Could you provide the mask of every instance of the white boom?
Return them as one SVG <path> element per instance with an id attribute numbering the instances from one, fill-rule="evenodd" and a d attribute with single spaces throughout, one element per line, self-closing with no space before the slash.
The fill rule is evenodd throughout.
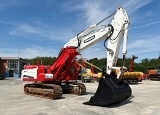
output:
<path id="1" fill-rule="evenodd" d="M 129 21 L 126 11 L 122 8 L 120 6 L 115 13 L 113 20 L 112 19 L 111 24 L 106 25 L 102 24 L 107 18 L 103 19 L 103 20 L 96 24 L 92 25 L 75 37 L 63 46 L 65 47 L 72 46 L 77 47 L 77 51 L 80 52 L 85 49 L 102 40 L 105 39 L 108 41 L 107 52 L 107 73 L 110 74 L 112 68 L 115 68 L 117 60 L 119 53 L 120 46 L 122 41 L 123 40 L 123 48 L 122 53 L 125 58 L 127 51 L 127 37 Z M 124 38 L 124 41 L 123 39 L 121 38 Z"/>

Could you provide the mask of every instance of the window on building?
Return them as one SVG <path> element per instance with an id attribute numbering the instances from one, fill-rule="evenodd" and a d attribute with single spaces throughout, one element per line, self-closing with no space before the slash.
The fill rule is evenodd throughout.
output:
<path id="1" fill-rule="evenodd" d="M 14 70 L 14 73 L 17 74 L 18 74 L 18 60 L 8 60 L 8 69 L 10 70 Z"/>

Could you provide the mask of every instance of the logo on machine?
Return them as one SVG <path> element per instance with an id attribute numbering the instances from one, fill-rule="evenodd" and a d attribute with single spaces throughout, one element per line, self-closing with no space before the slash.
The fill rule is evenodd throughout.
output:
<path id="1" fill-rule="evenodd" d="M 25 75 L 23 75 L 23 78 L 35 78 L 33 76 Z"/>
<path id="2" fill-rule="evenodd" d="M 86 43 L 94 39 L 95 37 L 95 35 L 94 35 L 90 37 L 85 40 L 84 39 L 84 43 Z"/>

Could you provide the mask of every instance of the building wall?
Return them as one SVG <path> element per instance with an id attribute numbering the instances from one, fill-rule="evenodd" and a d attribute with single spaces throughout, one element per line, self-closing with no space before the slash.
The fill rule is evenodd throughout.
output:
<path id="1" fill-rule="evenodd" d="M 8 66 L 7 60 L 0 60 L 0 74 L 5 74 L 6 74 L 7 70 L 7 64 Z M 6 76 L 7 75 L 5 75 L 5 76 Z"/>
<path id="2" fill-rule="evenodd" d="M 2 64 L 3 65 L 1 58 L 0 61 L 0 74 L 3 74 L 2 66 L 3 68 Z"/>
<path id="3" fill-rule="evenodd" d="M 9 77 L 18 77 L 19 76 L 18 72 L 19 74 L 19 60 L 17 59 L 9 59 L 8 62 L 8 69 Z"/>
<path id="4" fill-rule="evenodd" d="M 8 59 L 6 56 L 5 58 L 1 58 L 0 61 L 0 74 L 4 74 L 6 78 L 7 77 L 12 77 L 19 78 L 21 75 L 21 70 L 24 69 L 24 65 L 28 63 L 29 62 L 27 62 L 21 58 L 12 58 L 8 57 Z"/>

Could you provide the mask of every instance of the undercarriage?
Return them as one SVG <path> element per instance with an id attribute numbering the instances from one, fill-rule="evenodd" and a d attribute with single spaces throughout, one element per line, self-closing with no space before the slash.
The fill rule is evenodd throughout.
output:
<path id="1" fill-rule="evenodd" d="M 67 84 L 69 83 L 61 85 L 54 84 L 38 83 L 32 83 L 30 84 L 25 84 L 24 89 L 24 93 L 27 95 L 37 96 L 39 97 L 51 99 L 57 99 L 61 98 L 63 93 L 78 95 L 82 95 L 86 93 L 86 88 L 84 84 L 80 83 L 75 83 Z"/>
<path id="2" fill-rule="evenodd" d="M 155 74 L 157 75 L 151 75 L 150 74 L 149 79 L 155 81 L 160 81 L 160 74 Z"/>

